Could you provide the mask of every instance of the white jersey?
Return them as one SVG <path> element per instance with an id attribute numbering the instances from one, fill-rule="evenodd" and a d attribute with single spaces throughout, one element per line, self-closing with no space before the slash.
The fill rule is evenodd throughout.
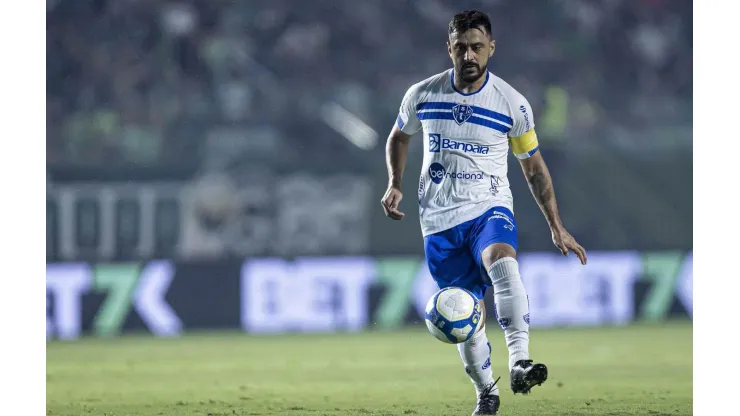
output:
<path id="1" fill-rule="evenodd" d="M 446 230 L 478 217 L 494 206 L 503 206 L 513 211 L 513 200 L 507 176 L 507 158 L 510 143 L 516 158 L 525 159 L 534 154 L 538 147 L 532 110 L 527 100 L 505 81 L 487 71 L 483 86 L 477 92 L 466 94 L 456 90 L 453 83 L 454 70 L 450 69 L 413 85 L 404 96 L 397 121 L 398 127 L 405 133 L 411 135 L 423 128 L 424 160 L 418 188 L 418 197 L 421 227 L 424 236 Z"/>

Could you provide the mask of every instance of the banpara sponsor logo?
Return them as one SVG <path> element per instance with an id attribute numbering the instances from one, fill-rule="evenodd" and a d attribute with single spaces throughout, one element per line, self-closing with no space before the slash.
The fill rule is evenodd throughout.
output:
<path id="1" fill-rule="evenodd" d="M 443 150 L 457 150 L 465 153 L 488 154 L 489 152 L 489 146 L 468 143 L 447 138 L 442 138 L 440 134 L 433 133 L 429 135 L 429 152 L 435 153 L 439 153 Z"/>

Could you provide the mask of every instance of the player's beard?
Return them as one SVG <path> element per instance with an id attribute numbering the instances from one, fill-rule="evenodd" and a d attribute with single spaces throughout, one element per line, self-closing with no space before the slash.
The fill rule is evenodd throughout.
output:
<path id="1" fill-rule="evenodd" d="M 466 83 L 471 84 L 477 81 L 485 72 L 487 65 L 486 63 L 481 67 L 479 64 L 464 64 L 458 72 L 461 80 Z"/>

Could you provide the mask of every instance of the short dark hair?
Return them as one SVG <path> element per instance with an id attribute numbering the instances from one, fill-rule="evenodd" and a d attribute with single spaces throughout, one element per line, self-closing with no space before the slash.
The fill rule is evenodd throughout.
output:
<path id="1" fill-rule="evenodd" d="M 452 35 L 453 32 L 462 33 L 468 30 L 476 28 L 481 29 L 485 29 L 485 33 L 490 36 L 491 34 L 491 24 L 489 16 L 481 11 L 469 10 L 456 14 L 450 22 L 448 28 L 448 35 Z"/>

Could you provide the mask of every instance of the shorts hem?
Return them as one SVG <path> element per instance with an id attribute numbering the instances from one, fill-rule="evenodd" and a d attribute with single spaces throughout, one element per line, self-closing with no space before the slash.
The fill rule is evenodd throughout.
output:
<path id="1" fill-rule="evenodd" d="M 482 265 L 482 258 L 481 260 L 482 251 L 483 251 L 489 246 L 498 243 L 502 243 L 506 244 L 510 246 L 514 249 L 515 252 L 518 252 L 518 247 L 512 244 L 511 242 L 507 241 L 502 241 L 498 239 L 494 238 L 492 238 L 479 246 L 480 248 L 476 254 L 478 260 L 480 260 Z"/>

